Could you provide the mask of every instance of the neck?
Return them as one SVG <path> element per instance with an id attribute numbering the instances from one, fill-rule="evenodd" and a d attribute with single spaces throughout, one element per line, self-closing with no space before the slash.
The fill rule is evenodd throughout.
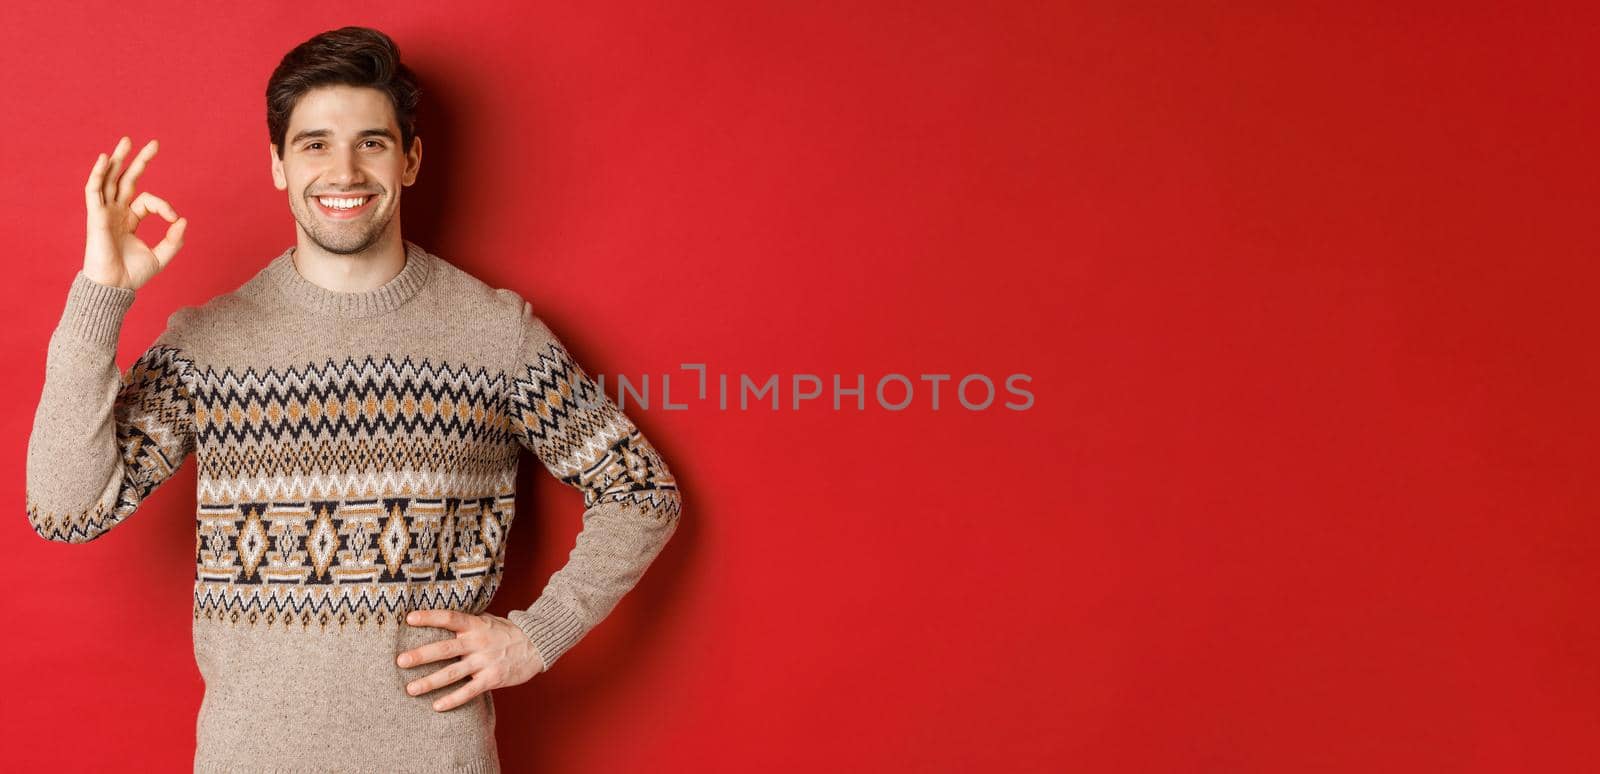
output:
<path id="1" fill-rule="evenodd" d="M 402 253 L 398 271 L 386 270 L 374 273 L 371 277 L 388 277 L 380 282 L 352 282 L 351 286 L 365 288 L 360 290 L 336 290 L 305 275 L 297 265 L 299 245 L 287 249 L 264 270 L 265 280 L 282 293 L 284 299 L 303 309 L 319 315 L 351 318 L 372 317 L 386 314 L 399 308 L 424 287 L 435 272 L 433 268 L 437 259 L 414 243 L 401 240 Z M 321 262 L 325 265 L 332 261 L 365 266 L 374 260 L 335 254 Z M 335 271 L 335 277 L 350 278 L 354 273 Z M 304 261 L 308 270 L 317 265 L 317 260 Z"/>
<path id="2" fill-rule="evenodd" d="M 302 230 L 298 234 L 297 243 L 290 260 L 297 273 L 311 283 L 330 291 L 345 293 L 360 293 L 379 288 L 401 273 L 406 264 L 406 247 L 397 229 L 386 229 L 383 235 L 369 247 L 359 252 L 346 254 L 329 252 L 312 240 Z"/>

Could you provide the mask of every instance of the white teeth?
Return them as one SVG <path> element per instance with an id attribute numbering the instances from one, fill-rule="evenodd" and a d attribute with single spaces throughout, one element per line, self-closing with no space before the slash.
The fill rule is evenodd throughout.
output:
<path id="1" fill-rule="evenodd" d="M 318 201 L 330 209 L 350 209 L 361 206 L 370 197 L 350 198 L 335 198 L 319 197 Z"/>

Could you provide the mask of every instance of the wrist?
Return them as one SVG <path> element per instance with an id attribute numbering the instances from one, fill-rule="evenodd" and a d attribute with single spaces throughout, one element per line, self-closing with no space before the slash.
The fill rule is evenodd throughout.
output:
<path id="1" fill-rule="evenodd" d="M 119 339 L 122 325 L 135 296 L 133 290 L 96 281 L 80 270 L 75 276 L 70 286 L 59 329 L 87 343 L 115 346 Z"/>

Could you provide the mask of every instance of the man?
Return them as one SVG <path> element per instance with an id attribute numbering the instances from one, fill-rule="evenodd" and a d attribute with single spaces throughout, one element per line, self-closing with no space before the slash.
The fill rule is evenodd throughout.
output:
<path id="1" fill-rule="evenodd" d="M 74 544 L 94 540 L 121 523 L 193 453 L 197 468 L 194 651 L 206 688 L 197 723 L 196 771 L 497 772 L 492 689 L 520 684 L 546 669 L 605 617 L 633 586 L 676 529 L 682 501 L 666 464 L 630 420 L 600 391 L 518 293 L 492 288 L 401 236 L 400 195 L 418 176 L 423 146 L 413 129 L 418 90 L 387 35 L 348 26 L 319 35 L 289 52 L 272 76 L 267 90 L 272 174 L 296 221 L 296 242 L 235 290 L 170 315 L 166 329 L 123 375 L 113 362 L 123 319 L 139 288 L 170 266 L 188 227 L 169 202 L 134 187 L 158 149 L 153 139 L 127 164 L 129 137 L 96 159 L 86 185 L 87 249 L 48 347 L 46 380 L 28 446 L 27 493 L 30 524 L 46 539 Z M 583 528 L 568 559 L 531 606 L 502 617 L 484 613 L 501 580 L 520 448 L 531 450 L 551 474 L 584 493 Z M 165 238 L 151 248 L 134 234 L 138 222 L 153 213 L 169 223 Z"/>

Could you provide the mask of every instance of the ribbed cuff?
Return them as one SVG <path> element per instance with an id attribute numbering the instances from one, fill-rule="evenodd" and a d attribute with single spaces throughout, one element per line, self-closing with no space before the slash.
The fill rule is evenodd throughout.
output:
<path id="1" fill-rule="evenodd" d="M 561 604 L 548 596 L 541 596 L 528 610 L 513 610 L 506 616 L 527 634 L 544 661 L 544 670 L 548 671 L 554 663 L 584 635 L 587 629 L 581 619 Z"/>
<path id="2" fill-rule="evenodd" d="M 72 282 L 57 330 L 78 340 L 97 345 L 115 347 L 119 339 L 124 319 L 135 298 L 135 290 L 97 283 L 79 269 Z"/>

